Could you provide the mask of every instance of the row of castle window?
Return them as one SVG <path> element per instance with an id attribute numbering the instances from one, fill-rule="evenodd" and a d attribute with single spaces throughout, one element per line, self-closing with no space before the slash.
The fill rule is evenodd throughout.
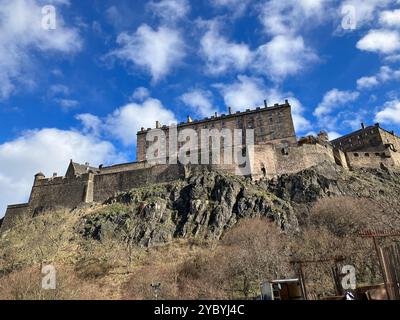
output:
<path id="1" fill-rule="evenodd" d="M 359 135 L 356 137 L 358 138 L 356 139 L 361 140 L 362 136 L 360 135 Z M 352 138 L 349 138 L 348 141 L 348 143 L 352 143 L 353 139 L 352 141 Z M 375 131 L 373 129 L 369 131 L 371 132 L 369 133 L 374 134 Z M 368 132 L 364 132 L 366 133 L 363 135 L 368 136 Z M 342 146 L 342 142 L 339 142 L 339 145 Z M 360 145 L 361 142 L 359 140 L 359 142 Z M 352 147 L 352 144 L 351 145 Z"/>
<path id="2" fill-rule="evenodd" d="M 378 157 L 385 156 L 385 153 L 375 153 L 375 156 L 380 156 Z M 358 153 L 354 153 L 355 158 L 356 157 L 358 157 L 361 155 Z M 369 153 L 365 153 L 364 156 L 366 157 L 370 157 L 370 154 Z"/>

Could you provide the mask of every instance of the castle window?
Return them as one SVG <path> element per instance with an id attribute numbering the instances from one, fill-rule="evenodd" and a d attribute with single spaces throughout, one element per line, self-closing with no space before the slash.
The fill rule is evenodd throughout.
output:
<path id="1" fill-rule="evenodd" d="M 365 153 L 365 156 L 368 157 L 371 155 L 369 153 Z"/>
<path id="2" fill-rule="evenodd" d="M 266 171 L 265 167 L 262 167 L 261 170 L 264 177 L 266 177 Z"/>
<path id="3" fill-rule="evenodd" d="M 273 121 L 273 118 L 271 117 L 270 116 L 269 121 L 272 125 Z"/>
<path id="4" fill-rule="evenodd" d="M 354 155 L 355 157 L 359 157 L 359 154 L 358 153 L 354 153 Z"/>
<path id="5" fill-rule="evenodd" d="M 374 155 L 379 157 L 380 155 L 380 153 L 374 153 L 376 154 Z"/>

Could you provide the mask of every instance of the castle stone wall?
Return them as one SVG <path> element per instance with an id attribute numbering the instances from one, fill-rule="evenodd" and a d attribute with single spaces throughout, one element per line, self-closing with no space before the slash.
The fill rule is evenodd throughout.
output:
<path id="1" fill-rule="evenodd" d="M 115 173 L 125 171 L 135 170 L 147 168 L 150 166 L 145 162 L 133 162 L 131 163 L 116 165 L 108 167 L 101 168 L 100 173 L 101 174 Z"/>
<path id="2" fill-rule="evenodd" d="M 318 144 L 305 144 L 300 146 L 278 147 L 274 145 L 260 145 L 255 147 L 253 166 L 253 177 L 256 179 L 262 177 L 270 178 L 284 174 L 289 174 L 296 173 L 326 161 L 335 163 L 335 159 L 332 146 L 327 145 Z"/>
<path id="3" fill-rule="evenodd" d="M 388 167 L 391 168 L 395 167 L 395 162 L 393 159 L 391 150 L 388 150 L 384 152 L 381 151 L 377 152 L 349 152 L 346 154 L 350 168 L 379 168 L 383 164 Z"/>
<path id="4" fill-rule="evenodd" d="M 5 215 L 3 219 L 3 222 L 0 227 L 0 233 L 5 231 L 11 228 L 16 225 L 20 221 L 26 217 L 28 217 L 30 213 L 29 206 L 29 204 L 20 204 L 18 205 L 12 205 L 8 206 Z"/>
<path id="5" fill-rule="evenodd" d="M 84 175 L 71 178 L 58 177 L 53 179 L 44 179 L 36 180 L 32 189 L 29 203 L 33 213 L 39 212 L 46 209 L 63 208 L 73 209 L 81 203 L 86 202 L 86 200 L 91 198 L 91 194 L 87 194 L 88 188 L 89 180 L 94 178 L 92 174 L 84 174 Z"/>
<path id="6" fill-rule="evenodd" d="M 116 193 L 129 191 L 131 189 L 157 183 L 161 183 L 176 180 L 185 177 L 185 171 L 183 165 L 159 165 L 151 167 L 135 170 L 95 175 L 94 180 L 94 195 L 93 200 L 100 203 L 105 201 L 116 194 Z"/>

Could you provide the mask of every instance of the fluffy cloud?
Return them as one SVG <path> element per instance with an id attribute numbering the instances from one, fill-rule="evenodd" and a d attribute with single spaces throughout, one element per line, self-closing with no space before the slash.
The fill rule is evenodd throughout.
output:
<path id="1" fill-rule="evenodd" d="M 382 110 L 377 113 L 375 117 L 375 121 L 377 122 L 389 124 L 393 124 L 400 125 L 400 101 L 396 99 L 396 100 L 389 101 L 385 103 Z"/>
<path id="2" fill-rule="evenodd" d="M 130 100 L 137 100 L 142 101 L 151 95 L 148 89 L 144 87 L 139 87 L 135 89 L 130 98 Z"/>
<path id="3" fill-rule="evenodd" d="M 148 5 L 147 5 L 149 10 L 166 22 L 175 22 L 180 19 L 184 18 L 190 11 L 190 5 L 188 0 L 163 0 L 158 2 L 150 1 Z"/>
<path id="4" fill-rule="evenodd" d="M 263 81 L 259 78 L 255 78 L 239 75 L 237 81 L 231 84 L 220 84 L 214 85 L 220 90 L 223 97 L 226 105 L 231 107 L 235 110 L 244 110 L 248 108 L 263 104 L 263 100 L 267 98 Z"/>
<path id="5" fill-rule="evenodd" d="M 57 11 L 56 30 L 45 30 L 42 26 L 42 9 L 41 2 L 37 0 L 2 0 L 0 8 L 0 99 L 8 98 L 20 85 L 31 86 L 35 86 L 34 75 L 35 71 L 32 63 L 37 53 L 50 52 L 56 52 L 66 54 L 71 54 L 76 52 L 81 49 L 82 42 L 77 29 L 66 27 L 61 15 Z M 54 1 L 49 3 L 61 5 L 67 3 L 64 1 Z"/>
<path id="6" fill-rule="evenodd" d="M 220 74 L 228 71 L 237 70 L 241 71 L 245 69 L 251 61 L 252 57 L 252 53 L 246 44 L 230 42 L 225 37 L 220 34 L 219 29 L 220 27 L 217 21 L 212 21 L 207 23 L 207 30 L 201 40 L 201 50 L 207 64 L 207 69 L 210 74 Z"/>
<path id="7" fill-rule="evenodd" d="M 382 25 L 389 26 L 400 26 L 400 9 L 396 9 L 398 10 L 389 11 L 385 11 L 381 12 L 379 20 Z"/>
<path id="8" fill-rule="evenodd" d="M 204 117 L 208 117 L 213 114 L 217 110 L 213 106 L 211 101 L 212 99 L 212 93 L 209 91 L 207 91 L 196 89 L 188 92 L 182 95 L 180 99 L 183 103 L 190 107 L 193 112 L 197 115 Z"/>
<path id="9" fill-rule="evenodd" d="M 353 6 L 356 10 L 357 26 L 361 26 L 369 23 L 375 19 L 381 10 L 396 2 L 398 0 L 347 0 L 343 1 L 342 5 L 348 5 Z"/>
<path id="10" fill-rule="evenodd" d="M 232 12 L 233 12 L 233 17 L 237 17 L 243 14 L 245 10 L 248 6 L 250 4 L 251 0 L 210 0 L 211 3 L 214 7 L 227 9 Z"/>
<path id="11" fill-rule="evenodd" d="M 385 54 L 390 54 L 395 52 L 400 49 L 400 36 L 397 31 L 380 29 L 378 30 L 374 29 L 369 31 L 362 39 L 357 42 L 357 48 L 360 50 L 378 53 Z"/>
<path id="12" fill-rule="evenodd" d="M 357 88 L 360 90 L 364 89 L 368 89 L 376 86 L 379 85 L 379 82 L 376 76 L 371 76 L 369 77 L 363 77 L 357 80 Z"/>
<path id="13" fill-rule="evenodd" d="M 369 89 L 373 87 L 377 86 L 382 83 L 393 80 L 400 80 L 400 70 L 394 70 L 387 66 L 382 66 L 380 70 L 376 75 L 367 77 L 363 77 L 357 80 L 357 86 L 359 90 L 365 89 Z"/>
<path id="14" fill-rule="evenodd" d="M 324 0 L 290 0 L 286 1 L 278 0 L 268 0 L 263 2 L 259 5 L 260 13 L 259 18 L 264 27 L 265 32 L 273 36 L 295 34 L 306 27 L 315 28 L 322 22 L 330 17 L 332 13 L 328 5 L 330 1 Z"/>
<path id="15" fill-rule="evenodd" d="M 66 112 L 70 111 L 70 110 L 75 108 L 79 105 L 79 101 L 71 99 L 55 99 L 55 103 L 56 101 L 60 106 L 63 111 Z"/>
<path id="16" fill-rule="evenodd" d="M 130 103 L 120 107 L 103 119 L 91 114 L 82 114 L 77 116 L 77 119 L 81 120 L 84 132 L 89 132 L 95 135 L 103 135 L 120 141 L 126 146 L 133 146 L 136 142 L 136 135 L 141 127 L 150 128 L 154 128 L 157 120 L 166 125 L 177 122 L 173 113 L 169 110 L 165 108 L 159 100 L 151 98 L 147 98 L 142 104 L 136 103 Z"/>
<path id="17" fill-rule="evenodd" d="M 127 146 L 135 144 L 136 136 L 141 127 L 150 128 L 154 128 L 157 120 L 164 124 L 168 125 L 177 122 L 173 113 L 164 107 L 160 101 L 156 99 L 149 98 L 142 103 L 144 104 L 131 103 L 117 109 L 110 115 L 107 118 L 104 125 L 105 130 L 109 132 L 109 134 L 119 139 Z"/>
<path id="18" fill-rule="evenodd" d="M 337 89 L 332 89 L 325 94 L 321 102 L 314 111 L 314 115 L 317 119 L 320 126 L 324 129 L 333 130 L 338 130 L 338 125 L 337 123 L 340 119 L 340 123 L 345 126 L 349 126 L 352 128 L 356 127 L 361 122 L 360 120 L 361 114 L 348 111 L 352 109 L 347 105 L 357 100 L 359 96 L 359 92 L 351 91 L 341 91 Z M 334 113 L 332 112 L 338 109 L 340 110 Z M 343 108 L 344 105 L 347 108 Z"/>
<path id="19" fill-rule="evenodd" d="M 299 100 L 294 97 L 291 93 L 283 93 L 276 89 L 269 89 L 265 87 L 264 83 L 261 79 L 242 76 L 238 76 L 238 81 L 237 81 L 229 85 L 219 84 L 215 86 L 220 89 L 226 105 L 231 107 L 235 110 L 244 110 L 248 108 L 252 108 L 263 105 L 263 101 L 266 99 L 269 104 L 281 103 L 285 100 L 288 99 L 292 107 L 292 111 L 293 119 L 296 131 L 300 133 L 310 129 L 312 124 L 303 116 L 304 108 Z"/>
<path id="20" fill-rule="evenodd" d="M 114 57 L 120 59 L 125 62 L 129 62 L 148 71 L 152 76 L 154 82 L 156 82 L 164 77 L 177 65 L 181 62 L 185 55 L 185 44 L 178 30 L 164 26 L 162 26 L 155 30 L 145 24 L 139 27 L 135 33 L 131 34 L 125 32 L 120 34 L 117 39 L 117 43 L 121 47 L 108 54 L 108 57 Z"/>
<path id="21" fill-rule="evenodd" d="M 259 18 L 264 27 L 264 31 L 272 37 L 271 41 L 259 47 L 257 51 L 254 66 L 256 70 L 264 72 L 274 81 L 282 81 L 287 77 L 296 74 L 305 68 L 305 66 L 318 61 L 318 57 L 313 50 L 306 45 L 303 38 L 300 33 L 318 26 L 332 16 L 334 11 L 328 5 L 330 1 L 324 0 L 291 0 L 287 1 L 275 0 L 268 0 L 261 3 L 259 7 L 260 12 Z"/>
<path id="22" fill-rule="evenodd" d="M 324 95 L 322 102 L 319 104 L 314 113 L 315 117 L 321 117 L 330 113 L 334 110 L 347 103 L 355 101 L 359 96 L 359 92 L 345 91 L 341 91 L 337 89 L 332 89 Z"/>
<path id="23" fill-rule="evenodd" d="M 114 163 L 127 160 L 122 155 L 117 153 L 115 149 L 111 143 L 99 140 L 91 135 L 87 135 L 74 131 L 66 131 L 55 129 L 43 129 L 39 130 L 27 131 L 14 140 L 4 143 L 0 145 L 0 217 L 4 213 L 7 204 L 24 202 L 28 200 L 29 194 L 33 181 L 33 175 L 40 171 L 49 176 L 54 172 L 58 172 L 60 175 L 64 174 L 71 158 L 78 162 L 89 162 L 94 165 Z"/>
<path id="24" fill-rule="evenodd" d="M 264 45 L 259 47 L 256 53 L 256 58 L 253 66 L 256 72 L 265 73 L 275 81 L 281 81 L 287 77 L 298 73 L 311 63 L 318 61 L 317 55 L 310 49 L 305 46 L 303 38 L 300 36 L 295 37 L 282 35 L 279 35 L 274 37 L 271 41 Z"/>

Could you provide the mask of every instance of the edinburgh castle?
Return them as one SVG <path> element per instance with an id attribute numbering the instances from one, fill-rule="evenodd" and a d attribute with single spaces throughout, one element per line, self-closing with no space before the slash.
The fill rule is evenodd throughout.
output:
<path id="1" fill-rule="evenodd" d="M 325 132 L 297 140 L 289 102 L 285 100 L 285 104 L 269 106 L 265 105 L 256 109 L 233 113 L 229 107 L 227 114 L 215 114 L 211 117 L 200 120 L 192 120 L 189 115 L 187 121 L 174 126 L 166 126 L 157 121 L 155 129 L 143 128 L 137 133 L 137 141 L 136 162 L 106 166 L 93 167 L 88 164 L 78 164 L 71 161 L 64 176 L 53 175 L 47 179 L 42 173 L 36 174 L 28 203 L 8 206 L 1 231 L 11 228 L 19 217 L 32 216 L 45 210 L 62 208 L 73 209 L 81 205 L 95 203 L 102 203 L 119 193 L 150 184 L 168 182 L 184 178 L 194 170 L 200 169 L 204 166 L 234 174 L 240 173 L 254 180 L 269 179 L 286 174 L 296 173 L 327 161 L 348 170 L 360 168 L 390 168 L 395 170 L 400 168 L 400 138 L 393 132 L 386 131 L 377 124 L 370 126 L 361 125 L 361 129 L 332 141 Z M 240 165 L 224 161 L 225 153 L 221 156 L 221 161 L 213 161 L 184 164 L 178 162 L 174 164 L 160 161 L 155 163 L 147 158 L 150 145 L 148 134 L 156 130 L 163 132 L 165 151 L 164 158 L 168 159 L 177 155 L 171 153 L 171 131 L 175 129 L 178 133 L 186 129 L 191 129 L 198 133 L 197 137 L 201 137 L 201 131 L 206 129 L 220 132 L 227 129 L 231 131 L 240 130 L 244 133 L 234 144 L 239 147 L 247 162 L 248 171 L 243 171 Z M 253 130 L 253 141 L 249 146 L 246 135 L 247 130 Z M 211 142 L 211 149 L 198 151 L 208 156 L 213 147 Z M 182 146 L 182 141 L 178 141 L 178 148 Z"/>

